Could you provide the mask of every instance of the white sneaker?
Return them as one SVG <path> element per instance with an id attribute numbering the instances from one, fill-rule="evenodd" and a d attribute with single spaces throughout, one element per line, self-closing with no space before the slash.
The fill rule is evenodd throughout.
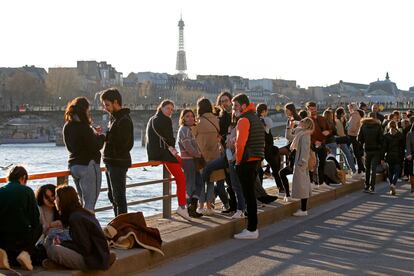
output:
<path id="1" fill-rule="evenodd" d="M 248 239 L 257 239 L 259 237 L 259 233 L 257 229 L 254 231 L 253 232 L 246 229 L 244 229 L 241 233 L 237 234 L 234 235 L 234 238 L 237 239 L 247 240 Z"/>
<path id="2" fill-rule="evenodd" d="M 10 270 L 10 267 L 7 254 L 6 251 L 0 248 L 0 269 L 5 269 Z"/>
<path id="3" fill-rule="evenodd" d="M 196 210 L 197 213 L 203 214 L 203 212 L 204 208 L 202 208 L 198 207 Z"/>
<path id="4" fill-rule="evenodd" d="M 320 188 L 332 189 L 333 187 L 330 186 L 325 183 L 321 183 L 323 184 L 319 185 Z"/>
<path id="5" fill-rule="evenodd" d="M 355 173 L 353 173 L 351 177 L 353 179 L 360 179 L 361 178 L 361 174 Z"/>
<path id="6" fill-rule="evenodd" d="M 16 259 L 22 267 L 26 270 L 31 271 L 33 270 L 33 266 L 32 263 L 31 258 L 28 252 L 24 251 L 22 251 L 17 257 Z"/>
<path id="7" fill-rule="evenodd" d="M 338 187 L 344 184 L 341 183 L 332 183 L 329 185 L 326 186 L 334 187 Z"/>
<path id="8" fill-rule="evenodd" d="M 202 210 L 202 214 L 206 216 L 211 216 L 215 214 L 214 210 L 210 208 L 205 208 Z"/>
<path id="9" fill-rule="evenodd" d="M 291 202 L 292 200 L 290 196 L 289 197 L 285 196 L 283 200 L 285 202 Z"/>
<path id="10" fill-rule="evenodd" d="M 245 217 L 244 212 L 241 210 L 237 210 L 233 215 L 231 218 L 232 219 L 240 219 Z"/>
<path id="11" fill-rule="evenodd" d="M 179 206 L 176 211 L 176 213 L 185 219 L 189 221 L 192 221 L 191 217 L 189 216 L 187 208 L 182 208 Z"/>
<path id="12" fill-rule="evenodd" d="M 307 211 L 303 211 L 300 209 L 298 210 L 294 213 L 293 212 L 293 216 L 301 217 L 303 216 L 307 216 L 308 214 L 308 212 Z"/>
<path id="13" fill-rule="evenodd" d="M 319 185 L 316 185 L 316 184 L 312 182 L 311 184 L 311 188 L 314 189 L 318 189 L 319 187 Z"/>

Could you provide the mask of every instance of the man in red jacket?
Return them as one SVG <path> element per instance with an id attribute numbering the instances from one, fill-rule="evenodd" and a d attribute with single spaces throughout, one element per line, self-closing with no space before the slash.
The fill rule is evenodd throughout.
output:
<path id="1" fill-rule="evenodd" d="M 255 194 L 255 183 L 258 171 L 261 161 L 264 157 L 265 137 L 265 132 L 264 127 L 256 113 L 254 104 L 249 102 L 248 97 L 244 94 L 238 94 L 232 99 L 233 109 L 240 118 L 237 123 L 236 130 L 235 152 L 236 158 L 236 171 L 240 180 L 247 207 L 248 227 L 240 233 L 233 236 L 237 239 L 257 239 L 259 235 L 257 228 L 258 221 L 257 216 L 257 206 Z"/>

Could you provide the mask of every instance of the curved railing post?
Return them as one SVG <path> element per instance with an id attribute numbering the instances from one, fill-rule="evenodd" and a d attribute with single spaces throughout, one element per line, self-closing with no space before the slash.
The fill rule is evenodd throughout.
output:
<path id="1" fill-rule="evenodd" d="M 164 163 L 163 165 L 163 180 L 164 178 L 163 185 L 163 218 L 171 218 L 171 186 L 170 182 L 171 175 L 167 168 L 166 167 Z"/>

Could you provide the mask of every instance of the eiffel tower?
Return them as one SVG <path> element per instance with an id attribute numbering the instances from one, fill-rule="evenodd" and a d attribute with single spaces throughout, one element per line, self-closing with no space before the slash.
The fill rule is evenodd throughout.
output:
<path id="1" fill-rule="evenodd" d="M 182 19 L 182 15 L 178 23 L 179 31 L 179 45 L 177 53 L 176 66 L 176 70 L 178 70 L 178 74 L 183 80 L 187 78 L 186 70 L 187 70 L 186 58 L 186 54 L 184 48 L 184 22 Z"/>

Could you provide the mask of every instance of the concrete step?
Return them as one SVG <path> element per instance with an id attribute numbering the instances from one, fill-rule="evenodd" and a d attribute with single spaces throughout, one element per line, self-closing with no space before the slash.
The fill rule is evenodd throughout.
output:
<path id="1" fill-rule="evenodd" d="M 163 242 L 162 249 L 166 256 L 143 249 L 113 250 L 117 253 L 118 259 L 108 271 L 102 271 L 87 273 L 80 271 L 46 271 L 39 268 L 29 274 L 32 275 L 117 275 L 115 276 L 140 272 L 176 257 L 189 254 L 195 250 L 203 248 L 227 239 L 231 239 L 233 235 L 239 232 L 246 227 L 247 221 L 244 219 L 232 220 L 229 215 L 223 215 L 218 212 L 212 216 L 204 216 L 189 223 L 174 213 L 172 219 L 163 219 L 159 216 L 147 218 L 147 224 L 151 227 L 157 227 L 160 231 Z M 292 215 L 300 206 L 300 201 L 295 199 L 291 202 L 285 202 L 280 197 L 277 201 L 271 204 L 264 204 L 258 205 L 258 212 L 259 228 L 276 222 Z M 312 190 L 313 194 L 308 203 L 310 208 L 312 208 L 356 191 L 361 191 L 364 185 L 363 180 L 358 180 L 348 179 L 349 183 L 332 188 L 334 189 L 321 188 Z M 269 194 L 275 194 L 277 193 L 275 188 L 267 189 Z M 382 175 L 377 175 L 377 180 L 379 183 L 383 179 Z M 20 271 L 24 276 L 28 272 Z"/>

